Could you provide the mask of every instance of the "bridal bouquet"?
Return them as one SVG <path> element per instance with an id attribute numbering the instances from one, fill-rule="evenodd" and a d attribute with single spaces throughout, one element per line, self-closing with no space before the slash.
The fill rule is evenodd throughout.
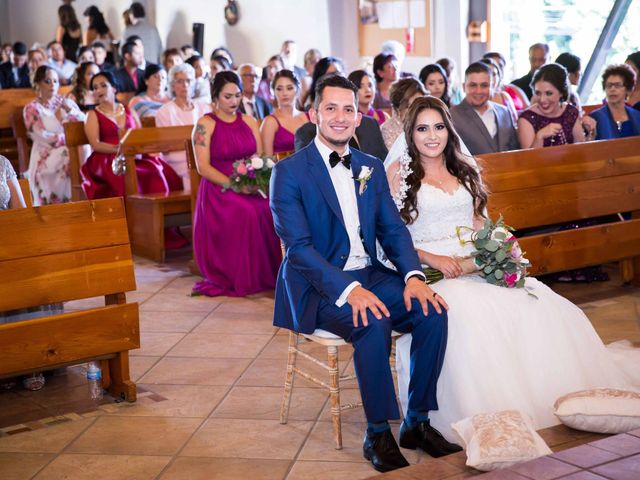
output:
<path id="1" fill-rule="evenodd" d="M 239 193 L 245 187 L 256 187 L 257 192 L 266 200 L 267 197 L 271 173 L 275 163 L 273 159 L 269 157 L 262 157 L 255 155 L 250 158 L 236 161 L 233 165 L 233 172 L 229 177 L 231 182 L 222 191 L 230 189 Z"/>
<path id="2" fill-rule="evenodd" d="M 511 233 L 513 229 L 505 225 L 501 216 L 495 223 L 487 219 L 482 229 L 475 231 L 468 227 L 456 227 L 456 233 L 462 245 L 469 243 L 476 249 L 472 252 L 470 261 L 472 265 L 488 283 L 507 288 L 525 288 L 525 278 L 530 264 L 524 255 L 515 236 Z M 442 272 L 429 268 L 424 271 L 427 278 L 427 283 L 433 283 L 443 278 Z M 471 230 L 472 232 L 469 240 L 462 239 L 461 232 L 465 230 Z M 466 273 L 469 269 L 463 264 L 463 269 Z"/>

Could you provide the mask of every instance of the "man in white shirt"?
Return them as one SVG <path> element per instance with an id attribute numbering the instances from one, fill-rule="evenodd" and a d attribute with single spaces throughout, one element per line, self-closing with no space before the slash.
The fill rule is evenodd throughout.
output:
<path id="1" fill-rule="evenodd" d="M 272 107 L 267 101 L 255 94 L 258 88 L 259 78 L 255 66 L 251 64 L 242 64 L 238 69 L 238 73 L 241 79 L 243 87 L 243 94 L 242 101 L 239 108 L 242 113 L 252 116 L 258 120 L 262 120 L 272 112 Z"/>
<path id="2" fill-rule="evenodd" d="M 464 87 L 466 95 L 461 103 L 451 108 L 451 117 L 456 130 L 472 155 L 520 149 L 513 120 L 507 108 L 489 100 L 493 94 L 491 87 L 491 67 L 481 62 L 474 62 L 466 69 Z"/>
<path id="3" fill-rule="evenodd" d="M 61 85 L 68 85 L 75 71 L 77 64 L 65 58 L 65 52 L 60 42 L 54 41 L 48 45 L 50 56 L 48 64 L 58 72 Z"/>
<path id="4" fill-rule="evenodd" d="M 378 471 L 389 471 L 408 465 L 390 431 L 388 420 L 400 418 L 389 361 L 391 330 L 412 334 L 411 377 L 409 389 L 409 408 L 400 432 L 400 445 L 412 449 L 421 448 L 433 456 L 441 456 L 461 450 L 459 446 L 447 442 L 429 424 L 427 411 L 437 409 L 436 386 L 446 347 L 447 327 L 446 302 L 428 287 L 410 236 L 391 197 L 384 169 L 380 161 L 347 145 L 362 117 L 357 108 L 357 87 L 341 75 L 328 75 L 318 82 L 316 99 L 309 115 L 318 128 L 315 140 L 292 156 L 276 164 L 271 179 L 271 206 L 276 230 L 285 245 L 286 254 L 277 280 L 274 325 L 304 333 L 311 333 L 318 329 L 326 330 L 352 343 L 354 350 L 354 363 L 368 425 L 363 448 L 364 455 Z M 395 272 L 384 267 L 376 256 L 376 240 L 396 268 Z"/>

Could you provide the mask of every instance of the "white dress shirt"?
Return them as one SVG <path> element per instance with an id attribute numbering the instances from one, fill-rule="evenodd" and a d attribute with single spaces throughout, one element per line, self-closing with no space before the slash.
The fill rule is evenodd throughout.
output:
<path id="1" fill-rule="evenodd" d="M 246 98 L 248 97 L 243 96 L 242 99 L 243 107 L 244 105 L 245 114 L 255 117 L 256 108 L 255 103 L 255 96 L 251 99 Z"/>
<path id="2" fill-rule="evenodd" d="M 482 114 L 476 109 L 474 109 L 484 124 L 491 138 L 495 137 L 497 133 L 497 125 L 495 113 L 490 101 L 486 103 L 488 108 Z"/>
<path id="3" fill-rule="evenodd" d="M 360 234 L 360 225 L 355 186 L 352 169 L 347 169 L 341 164 L 331 167 L 329 159 L 333 150 L 320 141 L 316 135 L 314 142 L 326 166 L 335 190 L 350 244 L 350 249 L 348 257 L 343 269 L 345 271 L 359 270 L 371 265 L 371 259 L 364 247 Z M 355 287 L 362 285 L 357 280 L 347 286 L 335 303 L 336 307 L 342 307 L 346 302 L 347 297 Z M 414 274 L 423 275 L 421 271 L 411 271 L 405 277 L 405 282 Z M 345 149 L 341 157 L 351 153 L 347 144 Z"/>

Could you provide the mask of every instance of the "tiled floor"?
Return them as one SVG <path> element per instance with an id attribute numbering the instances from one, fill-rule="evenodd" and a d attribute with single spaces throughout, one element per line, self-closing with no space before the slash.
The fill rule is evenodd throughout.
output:
<path id="1" fill-rule="evenodd" d="M 194 278 L 186 273 L 186 258 L 176 257 L 163 267 L 140 259 L 136 263 L 137 290 L 127 299 L 140 302 L 142 347 L 131 355 L 132 376 L 139 386 L 139 399 L 135 404 L 117 403 L 107 396 L 101 406 L 89 401 L 83 367 L 72 367 L 49 378 L 46 388 L 39 392 L 28 392 L 17 388 L 0 394 L 0 479 L 184 479 L 360 479 L 376 474 L 360 454 L 365 421 L 361 410 L 348 411 L 343 418 L 344 450 L 334 450 L 326 394 L 305 380 L 296 381 L 289 424 L 280 426 L 278 419 L 285 368 L 287 333 L 271 327 L 273 300 L 268 294 L 246 299 L 188 297 Z M 639 310 L 640 289 L 620 286 L 615 279 L 605 284 L 583 285 L 553 285 L 560 292 L 582 306 L 605 342 L 628 339 L 640 346 Z M 431 478 L 461 478 L 476 473 L 464 468 L 464 455 L 456 455 L 424 465 Z M 560 426 L 544 433 L 545 440 L 556 449 L 564 449 L 593 439 Z M 429 456 L 406 450 L 406 456 L 412 464 L 429 462 Z M 359 397 L 354 383 L 344 388 L 343 397 L 348 402 Z M 348 347 L 341 352 L 342 365 L 349 370 L 350 353 Z M 67 305 L 67 309 L 96 305 L 96 299 Z"/>

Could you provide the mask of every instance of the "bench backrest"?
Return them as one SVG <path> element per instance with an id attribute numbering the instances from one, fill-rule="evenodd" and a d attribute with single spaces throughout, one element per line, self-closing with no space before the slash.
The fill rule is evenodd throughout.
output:
<path id="1" fill-rule="evenodd" d="M 82 181 L 80 172 L 80 168 L 82 163 L 81 156 L 82 148 L 89 143 L 88 139 L 86 135 L 83 122 L 78 121 L 74 122 L 68 122 L 64 124 L 65 139 L 69 154 L 70 166 L 71 190 L 71 195 L 72 201 L 77 201 L 86 199 L 82 186 Z"/>
<path id="2" fill-rule="evenodd" d="M 22 193 L 25 203 L 26 207 L 28 208 L 33 206 L 33 200 L 31 194 L 29 182 L 26 178 L 24 178 L 17 180 L 19 181 L 20 189 Z"/>
<path id="3" fill-rule="evenodd" d="M 18 89 L 6 89 L 0 90 L 0 129 L 7 129 L 11 127 L 10 120 L 11 115 L 17 107 L 23 107 L 32 101 L 36 98 L 36 94 L 34 90 L 30 88 L 20 88 Z M 60 87 L 59 94 L 65 96 L 71 89 L 70 85 L 66 87 Z"/>
<path id="4" fill-rule="evenodd" d="M 123 200 L 119 198 L 77 202 L 0 212 L 0 231 L 5 233 L 0 246 L 0 311 L 5 311 L 105 295 L 107 303 L 117 303 L 114 298 L 136 288 L 134 273 Z"/>
<path id="5" fill-rule="evenodd" d="M 9 118 L 13 134 L 17 145 L 18 155 L 19 173 L 21 174 L 27 171 L 30 158 L 30 146 L 31 142 L 28 136 L 26 127 L 23 116 L 23 107 L 16 107 Z"/>
<path id="6" fill-rule="evenodd" d="M 602 107 L 604 105 L 602 104 L 593 104 L 591 105 L 584 105 L 583 104 L 582 109 L 586 115 L 590 114 L 593 111 Z"/>

